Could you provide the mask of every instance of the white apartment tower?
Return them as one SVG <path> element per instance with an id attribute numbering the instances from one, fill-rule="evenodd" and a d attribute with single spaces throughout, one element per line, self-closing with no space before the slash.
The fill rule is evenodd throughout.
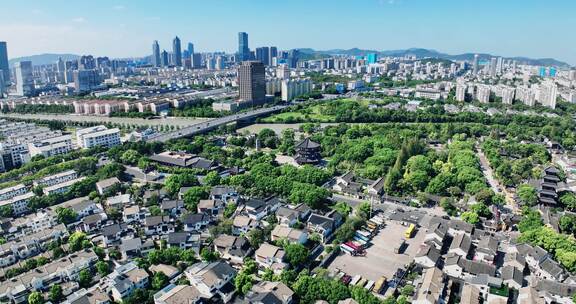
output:
<path id="1" fill-rule="evenodd" d="M 458 83 L 456 87 L 456 93 L 455 97 L 457 101 L 461 102 L 465 101 L 467 86 L 465 83 Z"/>
<path id="2" fill-rule="evenodd" d="M 282 83 L 282 87 L 281 92 L 283 101 L 289 101 L 301 95 L 306 94 L 310 92 L 312 88 L 312 82 L 308 79 L 294 79 L 292 80 L 284 80 Z"/>
<path id="3" fill-rule="evenodd" d="M 511 87 L 504 87 L 501 92 L 502 102 L 504 104 L 509 104 L 509 105 L 513 103 L 515 93 L 515 89 Z"/>
<path id="4" fill-rule="evenodd" d="M 553 81 L 545 81 L 545 82 L 541 84 L 540 89 L 538 100 L 541 104 L 550 108 L 555 109 L 556 105 L 556 101 L 558 93 L 557 86 Z"/>
<path id="5" fill-rule="evenodd" d="M 286 64 L 282 64 L 278 66 L 276 70 L 276 77 L 280 79 L 289 79 L 290 77 L 290 70 Z"/>
<path id="6" fill-rule="evenodd" d="M 490 98 L 490 94 L 491 90 L 489 86 L 487 85 L 478 85 L 477 90 L 477 100 L 482 103 L 488 103 Z"/>

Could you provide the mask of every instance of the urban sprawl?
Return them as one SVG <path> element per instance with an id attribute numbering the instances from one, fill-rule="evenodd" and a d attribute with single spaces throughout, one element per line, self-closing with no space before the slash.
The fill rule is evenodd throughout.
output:
<path id="1" fill-rule="evenodd" d="M 85 55 L 41 65 L 25 60 L 9 64 L 7 42 L 0 43 L 0 303 L 133 304 L 251 303 L 260 304 L 320 303 L 338 304 L 511 303 L 572 303 L 576 293 L 576 70 L 565 66 L 537 65 L 520 59 L 475 55 L 459 61 L 414 55 L 388 56 L 378 52 L 327 54 L 301 49 L 283 50 L 270 46 L 249 49 L 247 33 L 238 33 L 238 52 L 199 53 L 175 37 L 168 53 L 154 40 L 149 56 L 132 60 Z"/>

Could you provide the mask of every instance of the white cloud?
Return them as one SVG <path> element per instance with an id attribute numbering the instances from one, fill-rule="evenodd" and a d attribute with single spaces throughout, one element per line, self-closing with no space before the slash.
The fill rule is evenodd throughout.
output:
<path id="1" fill-rule="evenodd" d="M 77 18 L 73 18 L 72 21 L 76 23 L 82 23 L 86 22 L 86 19 L 83 17 L 75 17 Z"/>
<path id="2" fill-rule="evenodd" d="M 44 53 L 66 53 L 83 54 L 106 55 L 120 55 L 126 53 L 131 53 L 135 50 L 127 50 L 117 47 L 118 42 L 126 38 L 124 31 L 100 29 L 93 29 L 71 25 L 41 25 L 19 24 L 0 24 L 0 33 L 3 33 L 2 39 L 8 41 L 8 54 L 10 58 L 25 56 Z M 110 49 L 119 53 L 113 54 L 102 54 L 103 51 L 110 51 Z"/>

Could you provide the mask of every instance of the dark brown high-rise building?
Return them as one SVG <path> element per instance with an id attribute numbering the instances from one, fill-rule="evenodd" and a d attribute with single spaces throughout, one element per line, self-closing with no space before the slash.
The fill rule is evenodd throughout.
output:
<path id="1" fill-rule="evenodd" d="M 255 104 L 263 103 L 265 101 L 266 87 L 265 72 L 264 63 L 257 61 L 243 61 L 239 67 L 238 72 L 239 94 L 240 101 L 252 102 Z"/>

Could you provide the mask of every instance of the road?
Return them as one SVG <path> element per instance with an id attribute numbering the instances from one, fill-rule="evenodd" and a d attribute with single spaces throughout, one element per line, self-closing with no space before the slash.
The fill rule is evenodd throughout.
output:
<path id="1" fill-rule="evenodd" d="M 490 186 L 495 193 L 499 193 L 504 187 L 503 188 L 494 176 L 493 170 L 492 169 L 485 155 L 481 149 L 477 147 L 476 149 L 478 154 L 481 165 L 481 170 L 482 168 L 483 173 L 487 180 Z"/>
<path id="2" fill-rule="evenodd" d="M 240 113 L 234 114 L 227 116 L 193 124 L 178 130 L 166 133 L 151 138 L 147 141 L 161 142 L 165 142 L 173 139 L 180 138 L 203 133 L 217 128 L 224 125 L 241 120 L 247 120 L 277 112 L 287 107 L 287 105 L 278 105 L 276 106 L 258 109 Z"/>
<path id="3" fill-rule="evenodd" d="M 202 122 L 212 120 L 209 118 L 197 118 L 175 117 L 152 119 L 118 117 L 97 116 L 70 114 L 19 114 L 11 113 L 9 114 L 0 114 L 0 118 L 34 119 L 43 120 L 51 120 L 67 122 L 89 122 L 108 123 L 132 125 L 147 126 L 173 125 L 183 127 L 188 126 Z"/>
<path id="4" fill-rule="evenodd" d="M 387 210 L 392 211 L 398 208 L 402 209 L 406 211 L 424 211 L 429 214 L 439 216 L 441 217 L 446 215 L 445 211 L 440 207 L 428 208 L 423 207 L 419 208 L 409 206 L 388 201 L 381 202 L 376 202 L 372 205 L 374 210 Z M 367 200 L 359 199 L 346 196 L 334 193 L 332 196 L 332 200 L 337 202 L 341 201 L 346 203 L 352 207 L 352 208 L 356 208 L 359 204 L 365 202 L 370 202 Z"/>
<path id="5" fill-rule="evenodd" d="M 494 174 L 489 162 L 482 150 L 477 146 L 477 153 L 479 157 L 483 173 L 486 178 L 492 189 L 495 193 L 503 193 L 505 197 L 506 206 L 515 213 L 520 213 L 521 211 L 518 205 L 514 199 L 514 195 L 507 190 L 506 187 L 501 184 L 494 176 Z"/>

